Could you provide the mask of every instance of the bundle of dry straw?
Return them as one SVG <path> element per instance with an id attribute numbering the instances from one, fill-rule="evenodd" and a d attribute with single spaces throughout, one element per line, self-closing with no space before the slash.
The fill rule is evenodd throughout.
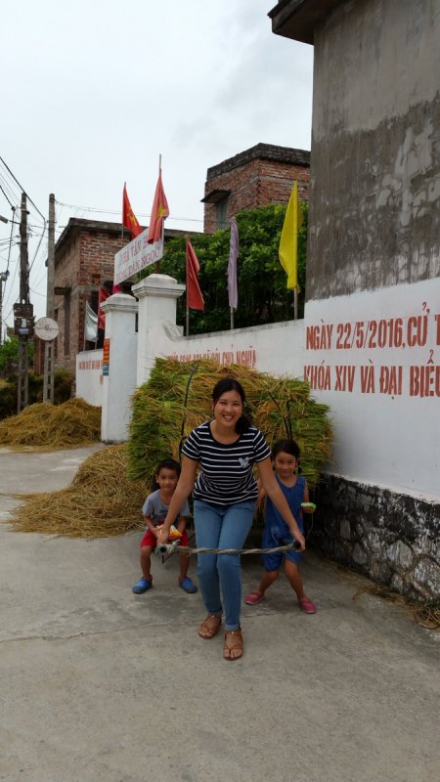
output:
<path id="1" fill-rule="evenodd" d="M 23 410 L 20 414 L 4 419 L 0 424 L 0 443 L 7 445 L 22 445 L 33 446 L 62 447 L 86 444 L 100 439 L 101 421 L 101 408 L 90 405 L 81 398 L 76 398 L 56 406 L 49 403 L 39 403 L 31 405 Z"/>
<path id="2" fill-rule="evenodd" d="M 182 440 L 194 426 L 209 418 L 211 414 L 211 396 L 214 385 L 222 376 L 233 375 L 241 382 L 245 390 L 251 415 L 255 423 L 266 435 L 270 444 L 281 437 L 291 436 L 298 441 L 302 452 L 302 471 L 312 488 L 318 482 L 322 463 L 329 459 L 331 451 L 331 428 L 327 416 L 327 408 L 311 398 L 308 385 L 299 380 L 286 379 L 282 380 L 239 366 L 222 367 L 213 361 L 183 362 L 158 359 L 148 383 L 134 393 L 130 441 L 127 445 L 109 446 L 91 456 L 84 462 L 70 488 L 51 494 L 40 494 L 29 497 L 25 505 L 18 508 L 12 522 L 16 530 L 76 537 L 94 538 L 120 534 L 142 527 L 141 507 L 146 495 L 151 491 L 158 463 L 163 459 L 172 456 L 178 460 Z M 52 413 L 52 406 L 35 405 L 42 418 L 41 428 L 47 424 L 46 412 Z"/>
<path id="3" fill-rule="evenodd" d="M 94 538 L 118 535 L 143 526 L 141 511 L 142 504 L 149 490 L 143 481 L 132 481 L 127 478 L 127 458 L 125 444 L 106 447 L 92 455 L 83 463 L 70 487 L 55 493 L 31 495 L 14 513 L 12 523 L 16 531 L 25 532 L 34 532 L 71 537 Z"/>
<path id="4" fill-rule="evenodd" d="M 210 418 L 212 413 L 212 391 L 217 381 L 226 376 L 233 376 L 239 380 L 245 390 L 248 410 L 255 425 L 262 430 L 270 444 L 281 438 L 291 437 L 297 441 L 301 450 L 301 470 L 312 489 L 319 480 L 322 466 L 331 456 L 332 435 L 327 406 L 318 403 L 311 397 L 309 385 L 301 380 L 286 378 L 281 379 L 238 365 L 222 366 L 211 360 L 184 362 L 168 359 L 158 359 L 148 382 L 137 390 L 133 397 L 133 411 L 130 440 L 128 444 L 130 477 L 151 480 L 155 473 L 156 465 L 164 458 L 172 456 L 178 460 L 181 444 L 193 427 Z"/>

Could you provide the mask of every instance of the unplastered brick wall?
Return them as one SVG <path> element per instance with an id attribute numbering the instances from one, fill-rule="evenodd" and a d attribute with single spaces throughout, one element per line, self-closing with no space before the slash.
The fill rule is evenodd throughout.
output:
<path id="1" fill-rule="evenodd" d="M 97 276 L 103 281 L 113 279 L 114 265 L 114 256 L 128 240 L 128 238 L 122 243 L 120 233 L 118 237 L 101 232 L 82 232 L 80 239 L 80 262 L 78 270 L 78 284 L 84 286 L 90 285 Z"/>
<path id="2" fill-rule="evenodd" d="M 205 233 L 212 233 L 218 230 L 218 200 L 221 200 L 222 192 L 227 199 L 226 222 L 234 215 L 243 210 L 249 210 L 272 204 L 287 204 L 289 199 L 294 181 L 298 181 L 298 192 L 301 200 L 308 200 L 310 173 L 308 152 L 269 145 L 260 144 L 208 170 L 205 186 L 205 206 L 204 227 Z"/>
<path id="3" fill-rule="evenodd" d="M 84 349 L 84 333 L 86 304 L 99 287 L 113 280 L 114 256 L 129 239 L 127 233 L 122 241 L 120 225 L 105 223 L 101 231 L 94 221 L 73 220 L 66 230 L 66 235 L 56 255 L 55 274 L 55 288 L 71 289 L 69 294 L 55 295 L 54 301 L 56 318 L 60 329 L 58 339 L 56 365 L 74 373 L 77 353 Z"/>

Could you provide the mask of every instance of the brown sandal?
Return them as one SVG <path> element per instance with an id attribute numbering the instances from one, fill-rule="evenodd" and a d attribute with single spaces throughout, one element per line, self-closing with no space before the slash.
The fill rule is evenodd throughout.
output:
<path id="1" fill-rule="evenodd" d="M 223 649 L 223 657 L 227 660 L 236 660 L 241 658 L 243 654 L 243 638 L 241 628 L 236 630 L 228 631 L 225 632 L 225 641 Z"/>
<path id="2" fill-rule="evenodd" d="M 200 625 L 198 629 L 198 633 L 201 638 L 206 639 L 210 639 L 214 637 L 218 632 L 220 628 L 222 620 L 220 615 L 209 614 L 206 618 Z"/>

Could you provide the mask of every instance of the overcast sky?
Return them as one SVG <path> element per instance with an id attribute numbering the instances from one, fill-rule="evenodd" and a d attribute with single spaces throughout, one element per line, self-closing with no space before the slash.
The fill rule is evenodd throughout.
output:
<path id="1" fill-rule="evenodd" d="M 203 198 L 206 169 L 260 142 L 310 150 L 313 47 L 273 35 L 268 14 L 276 0 L 168 0 L 164 2 L 148 0 L 16 0 L 2 5 L 0 32 L 2 119 L 0 126 L 0 155 L 35 205 L 29 204 L 31 298 L 37 318 L 45 315 L 47 234 L 38 245 L 51 191 L 56 195 L 57 238 L 71 217 L 119 221 L 124 180 L 134 211 L 142 224 L 148 224 L 161 154 L 164 187 L 170 207 L 169 228 L 203 230 Z M 12 326 L 12 306 L 19 296 L 18 280 L 19 266 L 18 225 L 13 229 L 13 246 L 9 252 L 10 226 L 0 222 L 0 273 L 9 268 L 10 276 L 4 288 L 3 321 Z M 20 188 L 0 160 L 0 213 L 10 219 L 12 211 L 5 194 L 15 207 L 20 205 Z"/>

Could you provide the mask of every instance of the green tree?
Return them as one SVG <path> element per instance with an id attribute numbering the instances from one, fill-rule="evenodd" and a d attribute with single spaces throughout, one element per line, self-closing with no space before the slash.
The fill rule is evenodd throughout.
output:
<path id="1" fill-rule="evenodd" d="M 241 328 L 293 319 L 293 292 L 286 289 L 286 275 L 279 262 L 278 250 L 286 209 L 284 205 L 271 205 L 253 210 L 240 212 L 236 217 L 239 232 L 240 248 L 238 260 L 238 308 L 234 315 L 234 327 Z M 191 334 L 203 333 L 230 328 L 230 318 L 227 287 L 227 272 L 230 238 L 230 228 L 210 235 L 203 234 L 191 236 L 191 240 L 200 264 L 199 282 L 205 301 L 205 312 L 191 311 Z M 185 238 L 179 237 L 168 242 L 161 265 L 161 272 L 175 278 L 180 282 L 185 282 Z M 302 201 L 303 223 L 299 231 L 298 246 L 298 274 L 301 291 L 298 297 L 298 316 L 303 317 L 306 262 L 306 246 L 308 205 Z M 177 303 L 177 322 L 184 325 L 186 301 L 184 295 Z M 155 268 L 149 268 L 144 276 L 153 272 Z"/>
<path id="2" fill-rule="evenodd" d="M 0 377 L 6 377 L 16 375 L 18 370 L 19 356 L 19 341 L 18 337 L 13 336 L 5 340 L 5 341 L 0 347 Z M 34 353 L 34 343 L 31 341 L 27 343 L 28 362 L 28 366 L 31 367 L 33 363 Z"/>

